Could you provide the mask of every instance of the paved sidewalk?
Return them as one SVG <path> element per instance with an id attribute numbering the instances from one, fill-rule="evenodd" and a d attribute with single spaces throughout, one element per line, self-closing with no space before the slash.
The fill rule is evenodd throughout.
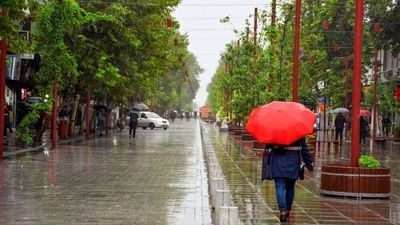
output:
<path id="1" fill-rule="evenodd" d="M 193 120 L 189 122 L 179 120 L 172 124 L 168 130 L 156 129 L 138 129 L 136 139 L 128 138 L 127 131 L 108 136 L 80 142 L 61 145 L 55 150 L 48 150 L 19 154 L 12 156 L 0 162 L 0 224 L 5 225 L 14 224 L 63 225 L 80 224 L 84 225 L 93 224 L 101 224 L 108 225 L 115 224 L 126 225 L 130 224 L 151 225 L 200 225 L 211 224 L 211 211 L 209 202 L 207 176 L 203 159 L 200 130 L 198 121 Z"/>
<path id="2" fill-rule="evenodd" d="M 383 165 L 391 168 L 391 198 L 378 200 L 332 197 L 321 195 L 319 189 L 321 164 L 337 162 L 349 162 L 349 146 L 345 145 L 339 152 L 322 150 L 318 152 L 314 172 L 306 172 L 305 180 L 296 182 L 296 195 L 293 209 L 290 216 L 290 221 L 286 224 L 369 224 L 373 225 L 392 224 L 400 224 L 400 163 L 400 145 L 397 144 L 374 150 L 372 154 L 381 161 Z M 221 132 L 213 125 L 204 125 L 205 133 L 211 140 L 211 146 L 215 152 L 231 193 L 234 204 L 238 207 L 241 223 L 246 225 L 279 224 L 279 212 L 275 198 L 275 189 L 273 181 L 261 181 L 260 177 L 261 171 L 261 156 L 257 156 L 254 151 L 242 146 L 225 132 Z M 360 154 L 369 153 L 370 149 L 364 148 Z"/>

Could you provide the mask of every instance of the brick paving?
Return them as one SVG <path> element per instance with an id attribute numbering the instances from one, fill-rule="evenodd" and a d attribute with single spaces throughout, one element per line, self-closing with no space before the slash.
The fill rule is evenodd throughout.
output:
<path id="1" fill-rule="evenodd" d="M 391 192 L 390 199 L 364 199 L 333 197 L 320 194 L 320 179 L 321 165 L 326 163 L 345 162 L 350 162 L 349 155 L 349 142 L 338 151 L 323 149 L 317 153 L 314 172 L 306 172 L 305 180 L 296 182 L 296 195 L 293 209 L 288 224 L 380 224 L 400 224 L 400 191 L 399 187 L 400 157 L 400 144 L 389 144 L 384 148 L 378 148 L 372 151 L 373 155 L 381 161 L 383 165 L 391 168 Z M 232 194 L 234 203 L 239 209 L 239 216 L 243 225 L 279 224 L 279 211 L 275 198 L 275 190 L 273 181 L 260 181 L 261 155 L 242 145 L 226 132 L 220 132 L 213 126 L 204 126 L 205 132 L 210 138 L 212 146 L 218 158 L 219 163 Z M 366 147 L 361 150 L 360 154 L 370 153 L 370 149 Z"/>
<path id="2" fill-rule="evenodd" d="M 19 224 L 78 224 L 87 225 L 91 224 L 188 225 L 202 225 L 211 224 L 213 211 L 209 204 L 207 172 L 204 163 L 199 123 L 176 120 L 168 130 L 146 130 L 138 129 L 136 140 L 128 138 L 127 131 L 112 133 L 107 137 L 72 143 L 61 143 L 56 150 L 39 150 L 13 155 L 0 162 L 0 225 Z M 306 180 L 297 182 L 295 203 L 288 224 L 400 224 L 400 190 L 399 186 L 400 158 L 400 144 L 392 144 L 373 150 L 372 154 L 386 166 L 391 168 L 391 198 L 378 200 L 332 197 L 321 195 L 319 190 L 321 165 L 325 163 L 349 162 L 349 147 L 347 143 L 340 151 L 332 151 L 322 150 L 318 152 L 314 172 L 306 174 Z M 261 157 L 252 150 L 241 145 L 225 132 L 219 132 L 215 125 L 201 124 L 208 141 L 204 148 L 212 148 L 215 152 L 232 196 L 233 203 L 239 208 L 240 225 L 279 224 L 278 213 L 273 182 L 260 180 Z M 370 148 L 363 148 L 362 153 L 370 152 Z"/>
<path id="3" fill-rule="evenodd" d="M 157 129 L 151 130 L 138 129 L 136 139 L 129 139 L 126 130 L 121 133 L 113 133 L 108 136 L 80 142 L 60 145 L 56 150 L 48 150 L 25 153 L 11 156 L 0 162 L 0 224 L 4 225 L 13 224 L 36 224 L 45 225 L 80 224 L 84 225 L 95 224 L 120 224 L 161 225 L 168 224 L 175 225 L 191 224 L 196 225 L 211 224 L 211 211 L 209 203 L 207 176 L 203 159 L 199 124 L 194 120 L 190 122 L 179 121 L 172 124 L 168 130 Z"/>

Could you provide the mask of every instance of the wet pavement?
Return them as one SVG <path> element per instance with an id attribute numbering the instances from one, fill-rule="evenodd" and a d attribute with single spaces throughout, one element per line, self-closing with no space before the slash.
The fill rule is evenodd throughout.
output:
<path id="1" fill-rule="evenodd" d="M 176 225 L 191 224 L 196 225 L 211 224 L 211 210 L 209 204 L 207 176 L 203 159 L 199 123 L 194 120 L 190 122 L 183 121 L 173 122 L 168 130 L 158 129 L 138 129 L 135 139 L 128 137 L 126 128 L 122 133 L 112 133 L 108 136 L 80 142 L 67 144 L 60 144 L 56 150 L 48 150 L 25 153 L 10 157 L 0 162 L 0 225 L 16 224 L 20 225 L 27 224 L 53 225 L 70 224 L 119 224 L 162 225 L 167 224 Z"/>
<path id="2" fill-rule="evenodd" d="M 195 225 L 212 224 L 213 211 L 209 204 L 208 181 L 203 154 L 204 149 L 212 148 L 215 152 L 232 197 L 233 204 L 238 207 L 241 225 L 279 224 L 278 212 L 273 181 L 260 181 L 261 157 L 253 151 L 242 146 L 225 132 L 219 132 L 215 126 L 193 120 L 189 122 L 178 120 L 167 130 L 158 129 L 152 130 L 138 129 L 136 139 L 128 138 L 127 131 L 112 133 L 108 136 L 85 141 L 61 144 L 56 150 L 42 150 L 13 155 L 0 162 L 0 225 L 19 224 L 86 224 Z M 297 182 L 294 206 L 288 224 L 400 224 L 400 191 L 399 187 L 400 157 L 400 144 L 387 144 L 385 148 L 371 149 L 365 146 L 361 154 L 370 152 L 386 166 L 391 168 L 391 198 L 377 200 L 322 196 L 319 189 L 321 165 L 326 163 L 349 162 L 349 142 L 339 150 L 328 150 L 326 145 L 317 153 L 314 172 L 306 172 L 305 180 Z M 199 127 L 203 127 L 203 135 L 207 135 L 207 143 L 202 143 Z"/>
<path id="3" fill-rule="evenodd" d="M 306 172 L 306 179 L 296 183 L 296 195 L 294 205 L 289 220 L 286 224 L 400 224 L 400 191 L 399 187 L 400 157 L 400 144 L 387 144 L 385 148 L 378 148 L 371 150 L 368 146 L 362 148 L 360 154 L 366 154 L 370 153 L 380 161 L 382 165 L 391 168 L 391 192 L 390 199 L 364 199 L 333 197 L 320 194 L 320 177 L 322 164 L 341 162 L 350 162 L 350 147 L 348 142 L 342 146 L 339 150 L 329 149 L 327 145 L 323 146 L 316 156 L 315 168 L 314 172 Z M 210 144 L 216 153 L 220 165 L 231 192 L 233 202 L 239 208 L 239 216 L 242 223 L 247 225 L 279 224 L 279 211 L 275 197 L 275 190 L 273 181 L 261 181 L 260 177 L 261 171 L 261 156 L 252 150 L 244 147 L 225 132 L 220 132 L 213 126 L 205 126 L 205 131 L 211 140 Z"/>

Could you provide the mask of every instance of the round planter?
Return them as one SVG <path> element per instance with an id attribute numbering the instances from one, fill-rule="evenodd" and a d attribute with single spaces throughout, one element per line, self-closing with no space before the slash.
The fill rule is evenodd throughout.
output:
<path id="1" fill-rule="evenodd" d="M 349 165 L 340 165 L 337 164 L 333 165 L 322 165 L 321 170 L 321 185 L 320 189 L 322 194 L 338 196 L 358 197 L 375 198 L 386 198 L 390 197 L 390 169 L 386 168 L 370 169 L 369 168 L 353 167 Z"/>
<path id="2" fill-rule="evenodd" d="M 242 134 L 242 140 L 245 141 L 251 141 L 255 140 L 253 136 L 251 134 L 244 132 Z"/>
<path id="3" fill-rule="evenodd" d="M 235 130 L 234 128 L 233 134 L 235 139 L 237 140 L 241 140 L 243 129 L 244 128 L 236 128 Z"/>

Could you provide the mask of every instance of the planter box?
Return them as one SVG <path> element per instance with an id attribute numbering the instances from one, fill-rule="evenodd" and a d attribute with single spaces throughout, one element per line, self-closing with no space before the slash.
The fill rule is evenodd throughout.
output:
<path id="1" fill-rule="evenodd" d="M 242 136 L 243 128 L 237 128 L 235 129 L 234 129 L 233 133 L 234 139 L 240 141 Z"/>
<path id="2" fill-rule="evenodd" d="M 347 165 L 340 165 L 337 164 L 333 165 L 322 165 L 321 170 L 321 185 L 320 189 L 322 194 L 338 196 L 360 197 L 375 198 L 386 198 L 390 197 L 390 169 L 386 168 L 371 169 L 358 167 L 354 167 Z"/>

